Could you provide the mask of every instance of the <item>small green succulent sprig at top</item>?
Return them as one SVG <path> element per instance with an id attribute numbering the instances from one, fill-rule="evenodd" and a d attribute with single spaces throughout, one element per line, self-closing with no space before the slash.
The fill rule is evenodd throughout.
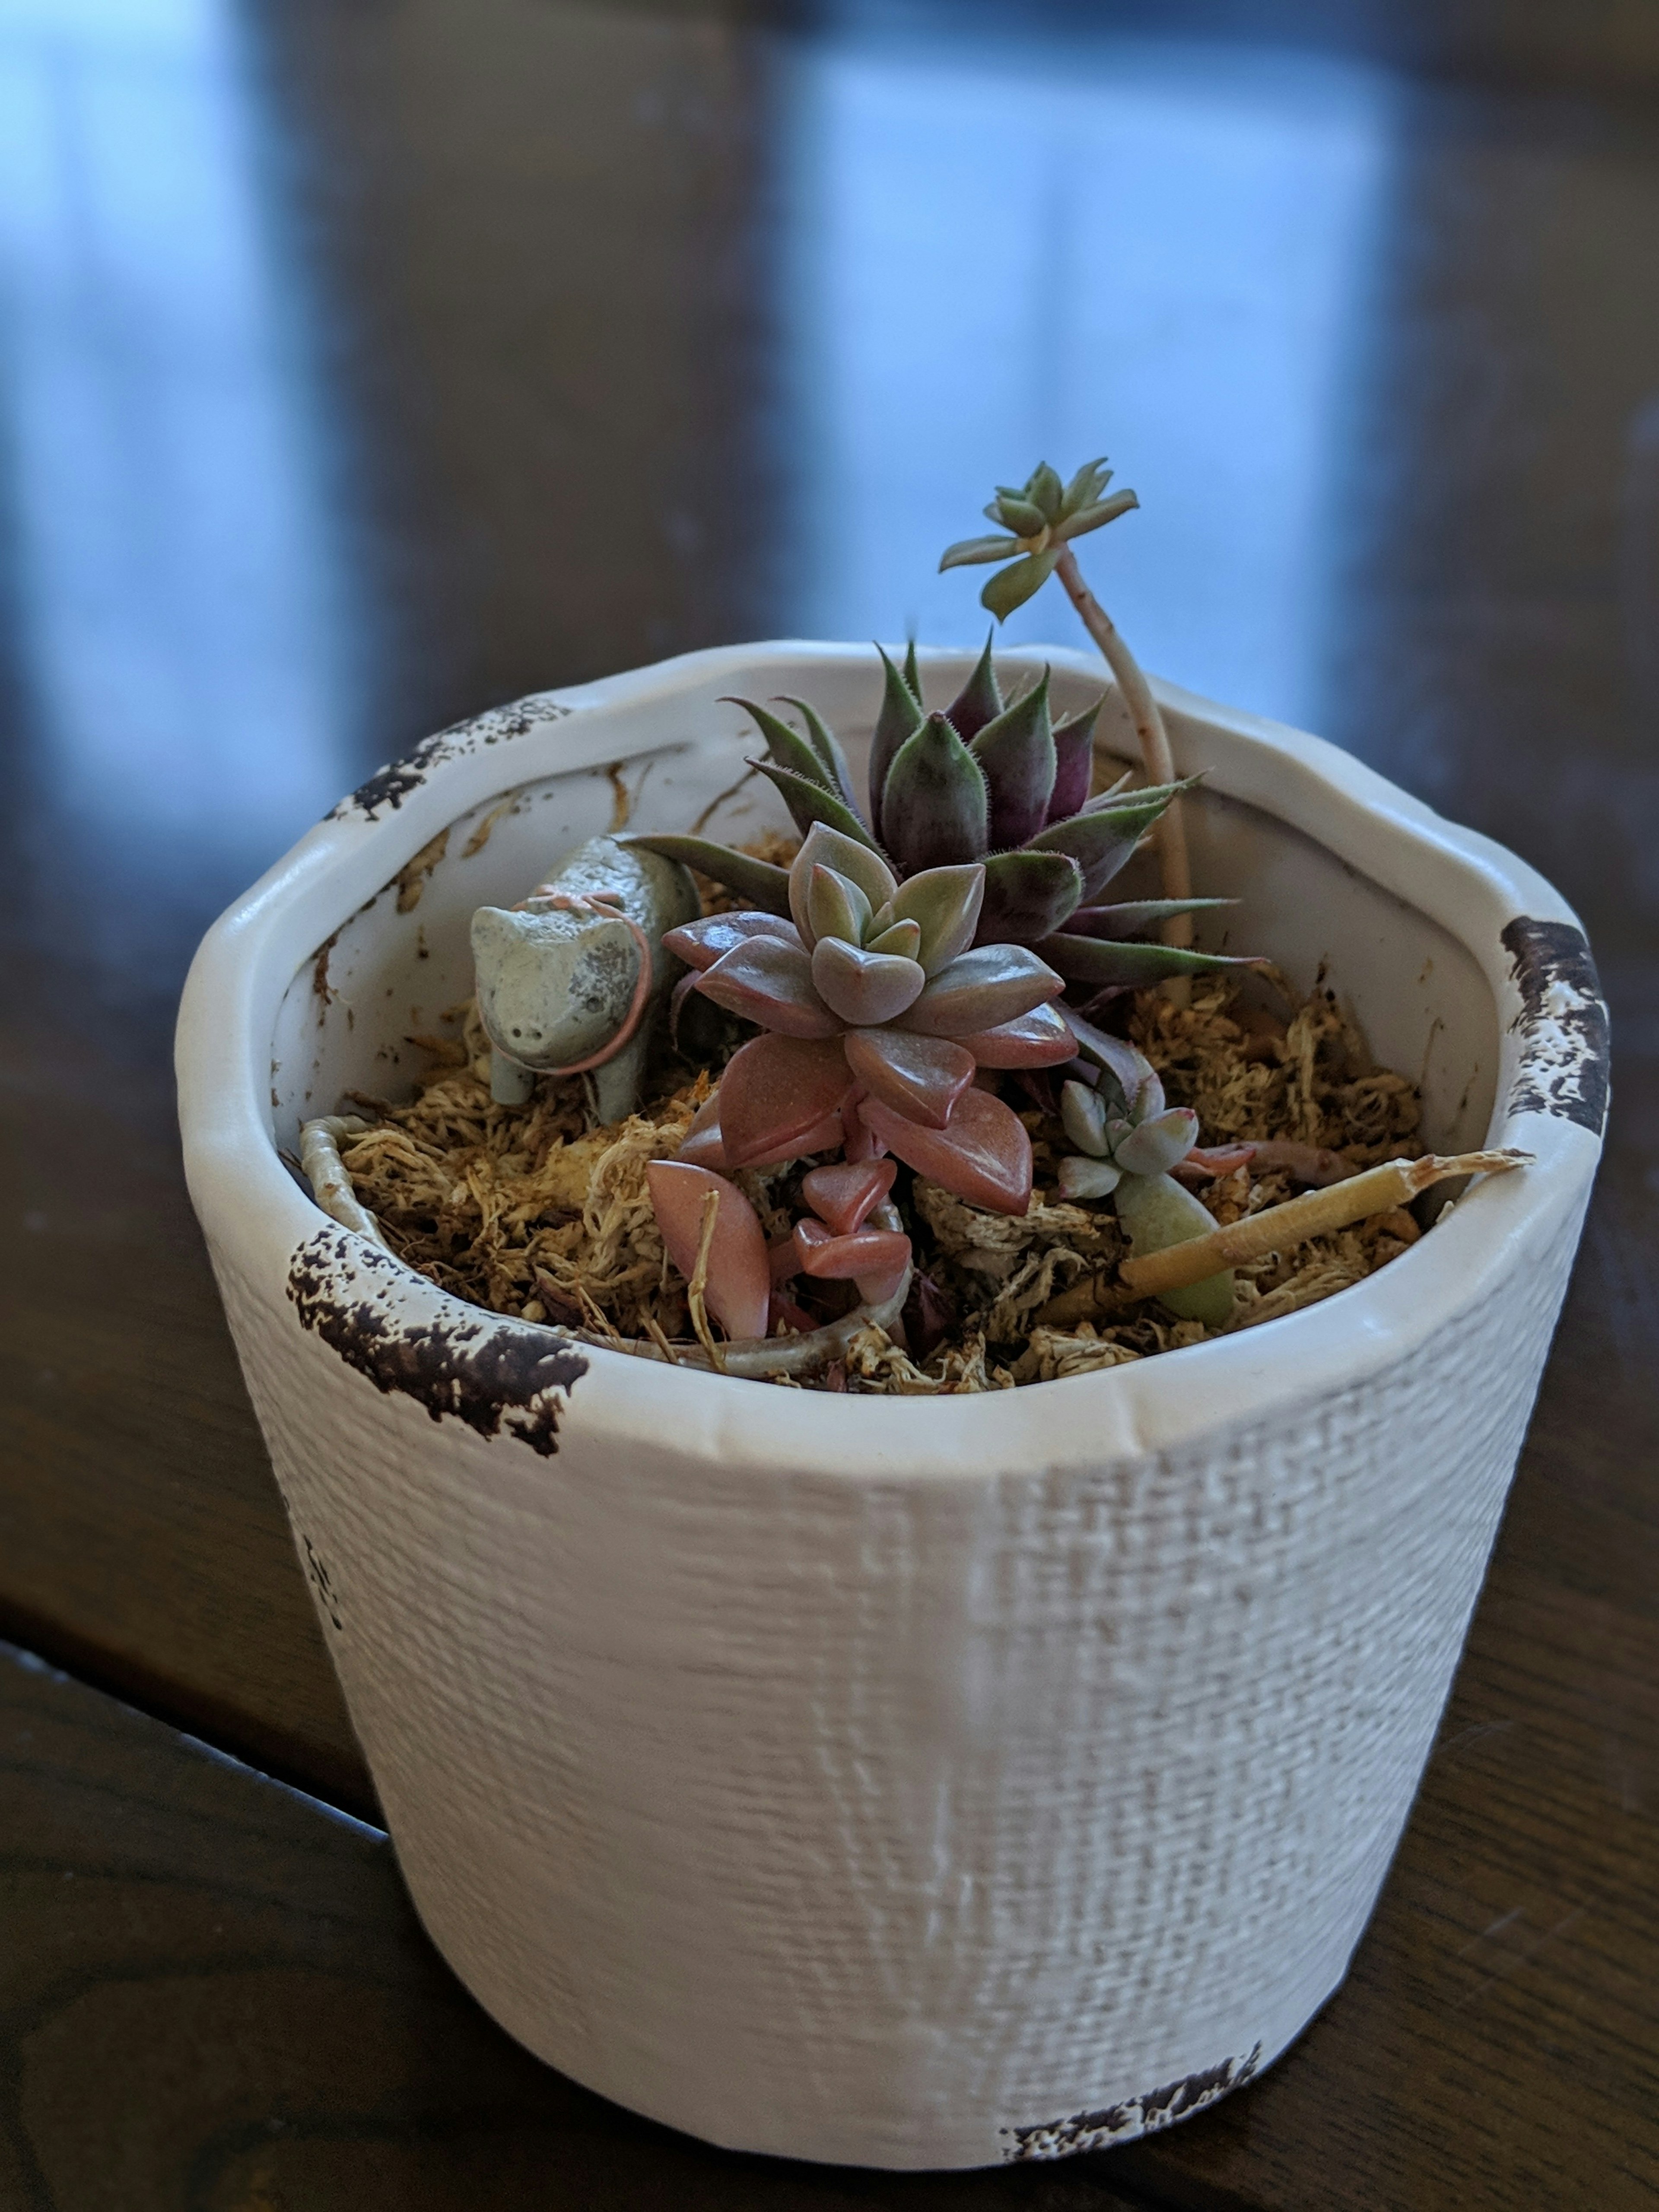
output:
<path id="1" fill-rule="evenodd" d="M 1031 598 L 1051 574 L 1058 576 L 1079 617 L 1113 672 L 1137 735 L 1147 777 L 1155 787 L 1175 783 L 1175 772 L 1168 734 L 1150 684 L 1126 642 L 1084 580 L 1073 549 L 1073 541 L 1139 506 L 1133 490 L 1106 493 L 1112 474 L 1103 458 L 1085 463 L 1065 485 L 1051 466 L 1041 463 L 1021 488 L 1000 487 L 983 513 L 1007 535 L 976 537 L 955 543 L 940 556 L 940 571 L 963 565 L 999 564 L 981 592 L 981 602 L 1000 622 Z M 1177 946 L 1191 945 L 1190 869 L 1180 805 L 1172 803 L 1159 824 L 1158 842 L 1164 896 L 1176 904 L 1164 923 L 1164 941 Z"/>
<path id="2" fill-rule="evenodd" d="M 1041 463 L 1022 488 L 1000 487 L 982 512 L 1004 534 L 975 537 L 953 544 L 940 558 L 940 571 L 960 566 L 1006 562 L 983 588 L 980 603 L 1001 621 L 1031 598 L 1059 566 L 1064 547 L 1078 537 L 1098 528 L 1139 505 L 1136 493 L 1127 489 L 1106 495 L 1112 473 L 1103 459 L 1085 464 L 1065 486 L 1053 467 Z"/>
<path id="3" fill-rule="evenodd" d="M 757 702 L 738 700 L 759 728 L 767 755 L 750 763 L 777 787 L 803 836 L 821 826 L 862 849 L 902 882 L 939 868 L 982 866 L 983 894 L 974 942 L 1029 945 L 1084 995 L 1237 964 L 1222 957 L 1139 940 L 1169 918 L 1228 902 L 1193 897 L 1105 903 L 1101 895 L 1185 786 L 1174 781 L 1133 791 L 1120 787 L 1091 799 L 1094 728 L 1099 702 L 1056 725 L 1051 715 L 1048 672 L 1012 702 L 1004 699 L 988 641 L 966 685 L 945 709 L 927 711 L 912 647 L 902 669 L 883 651 L 884 693 L 871 744 L 867 811 L 856 800 L 843 747 L 807 702 L 787 698 L 805 725 L 799 730 Z M 696 836 L 648 834 L 631 841 L 712 876 L 755 908 L 781 915 L 791 911 L 787 870 Z"/>

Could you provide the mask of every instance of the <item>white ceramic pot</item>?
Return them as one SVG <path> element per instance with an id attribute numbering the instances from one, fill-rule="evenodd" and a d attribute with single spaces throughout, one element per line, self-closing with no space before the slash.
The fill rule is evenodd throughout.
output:
<path id="1" fill-rule="evenodd" d="M 868 732 L 878 694 L 867 649 L 782 643 L 710 652 L 494 712 L 433 739 L 343 803 L 214 927 L 191 970 L 179 1030 L 179 1075 L 191 1186 L 305 1565 L 410 1889 L 432 1938 L 482 2003 L 526 2045 L 581 2082 L 659 2120 L 743 2149 L 889 2166 L 969 2166 L 1097 2148 L 1194 2112 L 1273 2059 L 1342 1979 L 1409 1810 L 1478 1591 L 1580 1230 L 1606 1103 L 1605 1022 L 1582 933 L 1547 883 L 1323 743 L 1163 688 L 1178 765 L 1209 772 L 1191 827 L 1200 885 L 1243 895 L 1234 937 L 1308 982 L 1326 961 L 1382 1061 L 1422 1076 L 1432 1146 L 1519 1145 L 1537 1164 L 1476 1185 L 1425 1240 L 1363 1286 L 1236 1337 L 1072 1381 L 931 1401 L 824 1395 L 668 1370 L 463 1305 L 324 1218 L 279 1155 L 347 1089 L 396 1093 L 422 1062 L 408 1040 L 468 994 L 467 918 L 478 903 L 518 897 L 563 847 L 613 823 L 679 829 L 712 804 L 710 834 L 753 832 L 771 794 L 739 781 L 753 738 L 722 693 L 804 693 L 841 729 Z M 1099 688 L 1097 664 L 1054 650 L 1055 692 L 1068 709 Z M 967 660 L 925 658 L 930 696 L 951 696 Z"/>

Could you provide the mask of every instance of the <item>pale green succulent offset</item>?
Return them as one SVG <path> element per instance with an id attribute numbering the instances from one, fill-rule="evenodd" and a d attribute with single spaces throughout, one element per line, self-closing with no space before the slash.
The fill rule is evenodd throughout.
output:
<path id="1" fill-rule="evenodd" d="M 1111 1197 L 1137 1255 L 1157 1251 L 1212 1231 L 1215 1220 L 1196 1196 L 1175 1180 L 1170 1171 L 1194 1150 L 1199 1133 L 1198 1117 L 1188 1108 L 1168 1108 L 1158 1073 L 1132 1045 L 1073 1015 L 1070 1019 L 1083 1054 L 1102 1070 L 1097 1086 L 1071 1079 L 1061 1087 L 1060 1115 L 1067 1136 L 1079 1152 L 1061 1160 L 1058 1180 L 1060 1197 L 1070 1201 Z M 1187 1288 L 1162 1293 L 1162 1302 L 1181 1317 L 1220 1326 L 1233 1310 L 1234 1277 L 1230 1269 Z"/>

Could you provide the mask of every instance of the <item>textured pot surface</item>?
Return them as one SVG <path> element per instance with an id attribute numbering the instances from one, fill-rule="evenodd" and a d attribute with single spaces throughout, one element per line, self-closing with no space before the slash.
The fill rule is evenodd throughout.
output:
<path id="1" fill-rule="evenodd" d="M 801 1393 L 637 1362 L 462 1304 L 322 1217 L 278 1155 L 347 1089 L 398 1096 L 423 1060 L 410 1042 L 468 993 L 467 919 L 478 903 L 518 897 L 564 847 L 617 823 L 745 836 L 776 817 L 742 763 L 753 742 L 720 693 L 805 693 L 841 728 L 867 733 L 878 697 L 867 650 L 787 643 L 712 652 L 499 711 L 434 739 L 337 809 L 215 927 L 191 971 L 179 1032 L 181 1107 L 191 1188 L 300 1547 L 410 1889 L 431 1935 L 483 2004 L 535 2051 L 597 2091 L 725 2145 L 894 2166 L 974 2165 L 1096 2147 L 1184 2117 L 1270 2062 L 1341 1980 L 1406 1819 L 1478 1591 L 1578 1235 L 1605 1112 L 1605 1022 L 1582 933 L 1542 878 L 1322 743 L 1163 688 L 1178 766 L 1210 772 L 1191 823 L 1200 887 L 1243 895 L 1232 936 L 1309 984 L 1322 960 L 1379 1060 L 1422 1077 L 1431 1146 L 1520 1145 L 1537 1164 L 1474 1186 L 1423 1241 L 1366 1284 L 1237 1337 L 1070 1381 L 970 1398 L 885 1401 Z M 1055 650 L 1055 692 L 1068 710 L 1101 687 L 1096 664 Z M 968 660 L 924 655 L 929 697 L 949 697 Z"/>

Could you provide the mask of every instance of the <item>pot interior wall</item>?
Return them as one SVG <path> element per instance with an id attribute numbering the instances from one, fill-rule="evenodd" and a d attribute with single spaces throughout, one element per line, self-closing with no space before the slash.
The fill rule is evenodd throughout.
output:
<path id="1" fill-rule="evenodd" d="M 272 1048 L 271 1097 L 275 1142 L 295 1153 L 302 1120 L 341 1109 L 349 1091 L 395 1102 L 409 1096 L 428 1059 L 420 1039 L 457 1036 L 471 986 L 469 918 L 480 903 L 514 904 L 575 842 L 616 828 L 682 830 L 696 821 L 705 835 L 736 841 L 790 824 L 769 785 L 744 768 L 756 744 L 748 721 L 731 705 L 687 701 L 683 723 L 699 733 L 632 751 L 625 716 L 617 715 L 617 765 L 548 776 L 503 793 L 464 816 L 337 930 L 295 975 L 280 1008 Z M 1469 952 L 1444 929 L 1267 813 L 1207 789 L 1188 802 L 1195 884 L 1212 895 L 1240 894 L 1239 906 L 1201 918 L 1200 940 L 1215 949 L 1267 952 L 1301 991 L 1323 969 L 1377 1060 L 1422 1081 L 1426 1141 L 1440 1152 L 1478 1146 L 1489 1130 L 1498 1061 L 1497 1015 L 1491 991 Z M 805 661 L 798 674 L 768 665 L 765 688 L 810 696 L 844 735 L 860 786 L 877 695 L 865 672 Z M 1121 723 L 1102 734 L 1101 763 L 1109 780 L 1131 763 L 1132 748 Z M 1070 712 L 1095 695 L 1085 679 L 1055 672 L 1056 705 Z M 941 661 L 939 697 L 948 699 L 953 664 Z M 1146 859 L 1133 864 L 1153 890 Z"/>

